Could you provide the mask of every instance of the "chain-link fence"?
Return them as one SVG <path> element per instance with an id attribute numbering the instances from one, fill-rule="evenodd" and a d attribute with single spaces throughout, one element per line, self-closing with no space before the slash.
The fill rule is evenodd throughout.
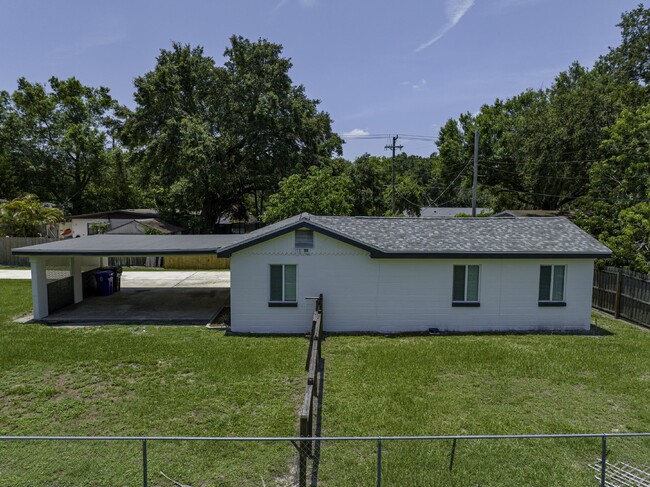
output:
<path id="1" fill-rule="evenodd" d="M 617 434 L 390 437 L 264 438 L 138 437 L 0 437 L 0 485 L 23 486 L 213 486 L 457 486 L 517 485 L 536 486 L 607 486 L 650 487 L 650 433 L 621 433 Z M 304 483 L 299 474 L 301 460 L 307 463 L 307 474 Z"/>

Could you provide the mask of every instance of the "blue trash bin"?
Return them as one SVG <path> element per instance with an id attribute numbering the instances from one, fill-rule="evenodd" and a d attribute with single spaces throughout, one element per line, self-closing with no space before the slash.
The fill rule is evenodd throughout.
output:
<path id="1" fill-rule="evenodd" d="M 97 271 L 93 273 L 96 280 L 97 288 L 99 296 L 108 296 L 112 294 L 113 290 L 113 271 Z"/>

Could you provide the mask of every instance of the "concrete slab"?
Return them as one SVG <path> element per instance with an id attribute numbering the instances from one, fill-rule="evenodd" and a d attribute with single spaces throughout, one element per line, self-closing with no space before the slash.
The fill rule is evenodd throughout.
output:
<path id="1" fill-rule="evenodd" d="M 42 321 L 53 324 L 92 324 L 125 323 L 181 324 L 204 325 L 211 321 L 223 307 L 229 305 L 230 293 L 230 271 L 126 271 L 122 274 L 121 291 L 106 297 L 90 297 L 81 302 L 50 314 Z M 0 279 L 31 279 L 31 270 L 13 270 L 1 269 Z"/>
<path id="2" fill-rule="evenodd" d="M 77 304 L 65 308 L 51 314 L 42 321 L 52 324 L 92 324 L 125 323 L 177 324 L 204 325 L 213 319 L 223 306 L 229 303 L 229 287 L 215 288 L 200 287 L 142 288 L 130 287 L 106 297 L 91 297 Z"/>
<path id="3" fill-rule="evenodd" d="M 0 269 L 0 279 L 27 279 L 27 280 L 31 279 L 31 270 L 24 270 L 4 269 Z"/>

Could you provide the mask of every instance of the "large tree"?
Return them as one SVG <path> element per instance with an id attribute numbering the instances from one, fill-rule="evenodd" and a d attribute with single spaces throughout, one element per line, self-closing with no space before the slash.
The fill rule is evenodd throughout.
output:
<path id="1" fill-rule="evenodd" d="M 308 170 L 306 175 L 294 174 L 282 180 L 279 185 L 279 191 L 270 196 L 263 218 L 265 222 L 270 223 L 304 212 L 320 215 L 350 215 L 353 209 L 352 200 L 352 182 L 346 174 L 335 175 L 331 167 L 327 166 L 320 168 L 312 165 Z"/>
<path id="2" fill-rule="evenodd" d="M 90 183 L 99 177 L 107 163 L 107 148 L 110 137 L 109 133 L 115 123 L 114 114 L 117 104 L 111 97 L 107 88 L 94 88 L 85 86 L 74 77 L 63 81 L 53 76 L 49 81 L 49 89 L 43 84 L 30 82 L 23 78 L 18 80 L 18 88 L 11 96 L 10 102 L 6 101 L 0 137 L 6 144 L 0 159 L 9 164 L 18 191 L 34 193 L 43 200 L 57 202 L 73 213 L 80 213 L 91 209 L 86 193 Z"/>
<path id="3" fill-rule="evenodd" d="M 233 36 L 225 53 L 226 63 L 218 67 L 212 58 L 205 55 L 202 48 L 174 43 L 171 50 L 162 50 L 155 69 L 135 80 L 135 110 L 129 117 L 122 133 L 123 139 L 134 151 L 134 156 L 140 165 L 144 183 L 149 187 L 158 205 L 171 218 L 200 214 L 199 229 L 204 232 L 212 232 L 220 217 L 227 213 L 246 214 L 252 194 L 273 192 L 282 178 L 313 165 L 319 166 L 341 151 L 341 139 L 331 131 L 330 115 L 317 109 L 319 101 L 307 98 L 304 87 L 293 85 L 289 73 L 291 61 L 281 56 L 282 46 L 263 40 L 255 42 Z"/>

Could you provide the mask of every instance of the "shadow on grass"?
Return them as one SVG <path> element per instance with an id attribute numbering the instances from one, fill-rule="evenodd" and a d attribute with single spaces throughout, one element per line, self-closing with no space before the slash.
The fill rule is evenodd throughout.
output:
<path id="1" fill-rule="evenodd" d="M 387 333 L 388 332 L 328 332 L 328 336 L 370 336 L 390 338 L 415 337 L 421 337 L 430 336 L 434 337 L 457 336 L 515 336 L 538 335 L 577 336 L 614 336 L 614 333 L 597 325 L 592 323 L 589 330 L 524 330 L 518 331 L 514 330 L 494 331 L 475 331 L 467 332 L 441 331 L 435 328 L 431 328 L 427 331 Z"/>

